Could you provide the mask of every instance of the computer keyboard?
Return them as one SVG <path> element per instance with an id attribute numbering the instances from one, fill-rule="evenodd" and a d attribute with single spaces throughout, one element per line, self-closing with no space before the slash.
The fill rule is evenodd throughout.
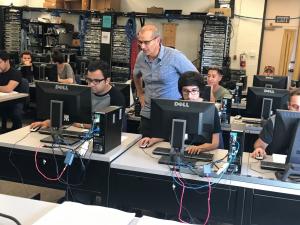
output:
<path id="1" fill-rule="evenodd" d="M 184 158 L 191 159 L 195 159 L 200 161 L 209 162 L 213 160 L 213 154 L 209 153 L 205 153 L 193 154 L 189 153 L 186 151 L 184 151 Z M 170 151 L 170 148 L 168 148 L 156 147 L 158 148 L 154 149 L 152 153 L 155 155 L 169 155 Z"/>
<path id="2" fill-rule="evenodd" d="M 62 136 L 66 137 L 70 137 L 81 138 L 86 136 L 87 132 L 79 131 L 66 130 L 62 130 Z M 40 128 L 38 132 L 42 134 L 50 135 L 51 133 L 51 132 L 50 128 Z"/>
<path id="3" fill-rule="evenodd" d="M 285 164 L 273 162 L 271 161 L 261 161 L 260 168 L 261 166 L 261 169 L 271 170 L 280 171 L 284 171 L 285 169 Z"/>
<path id="4" fill-rule="evenodd" d="M 255 118 L 242 118 L 242 122 L 246 123 L 255 124 L 261 124 L 261 119 Z"/>

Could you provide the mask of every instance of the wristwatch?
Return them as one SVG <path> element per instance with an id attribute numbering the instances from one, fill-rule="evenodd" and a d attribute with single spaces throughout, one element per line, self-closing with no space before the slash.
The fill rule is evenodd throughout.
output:
<path id="1" fill-rule="evenodd" d="M 80 128 L 84 128 L 84 124 L 82 123 L 80 123 Z"/>

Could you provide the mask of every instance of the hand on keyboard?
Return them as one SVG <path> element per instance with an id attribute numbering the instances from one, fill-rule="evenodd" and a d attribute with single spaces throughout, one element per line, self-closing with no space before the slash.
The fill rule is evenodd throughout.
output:
<path id="1" fill-rule="evenodd" d="M 200 146 L 196 146 L 192 145 L 191 146 L 187 146 L 185 150 L 186 151 L 190 154 L 199 154 L 200 153 L 202 149 L 201 150 Z"/>

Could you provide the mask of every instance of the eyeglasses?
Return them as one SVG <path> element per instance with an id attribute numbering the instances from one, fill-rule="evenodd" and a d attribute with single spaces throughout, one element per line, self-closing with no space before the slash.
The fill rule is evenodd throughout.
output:
<path id="1" fill-rule="evenodd" d="M 138 45 L 141 46 L 142 44 L 146 45 L 146 46 L 150 44 L 150 42 L 156 39 L 157 37 L 157 36 L 153 38 L 153 39 L 145 41 L 142 41 L 138 40 Z"/>
<path id="2" fill-rule="evenodd" d="M 101 79 L 95 79 L 87 78 L 85 79 L 87 83 L 94 83 L 92 84 L 96 85 L 100 83 L 105 80 L 105 78 Z"/>
<path id="3" fill-rule="evenodd" d="M 188 96 L 189 94 L 194 95 L 199 95 L 199 89 L 195 89 L 189 90 L 185 89 L 183 90 L 182 91 L 183 95 L 184 95 Z"/>
<path id="4" fill-rule="evenodd" d="M 300 110 L 300 106 L 296 104 L 292 104 L 291 106 L 290 104 L 290 109 L 294 111 L 299 111 Z"/>

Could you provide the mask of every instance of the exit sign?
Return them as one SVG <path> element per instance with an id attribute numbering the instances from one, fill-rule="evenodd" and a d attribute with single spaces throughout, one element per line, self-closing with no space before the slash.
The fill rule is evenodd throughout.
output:
<path id="1" fill-rule="evenodd" d="M 290 21 L 290 16 L 276 16 L 275 18 L 275 22 L 278 23 L 289 23 Z"/>

